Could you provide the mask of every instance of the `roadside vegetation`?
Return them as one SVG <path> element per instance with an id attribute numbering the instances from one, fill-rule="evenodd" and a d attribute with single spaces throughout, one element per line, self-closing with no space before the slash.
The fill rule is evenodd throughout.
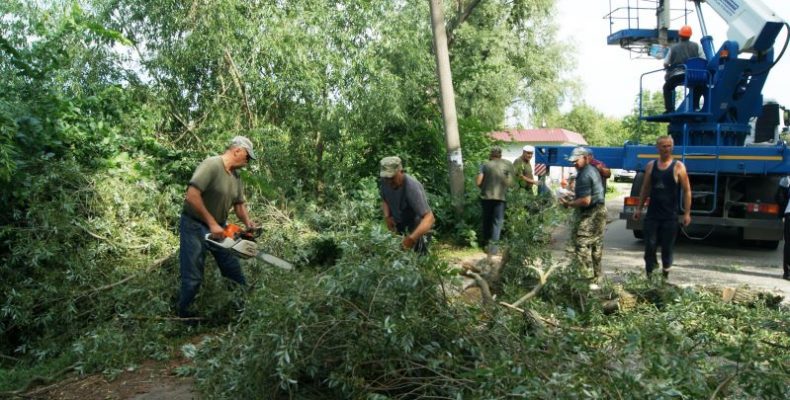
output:
<path id="1" fill-rule="evenodd" d="M 444 250 L 422 259 L 401 251 L 380 220 L 376 173 L 380 157 L 401 155 L 408 172 L 424 182 L 437 219 L 437 248 L 465 250 L 477 246 L 479 211 L 473 177 L 492 144 L 485 134 L 501 127 L 504 110 L 517 100 L 533 115 L 556 115 L 564 121 L 593 121 L 589 128 L 637 141 L 629 121 L 610 121 L 586 107 L 564 116 L 556 111 L 574 87 L 560 78 L 567 67 L 565 44 L 554 41 L 552 0 L 460 2 L 462 9 L 446 8 L 468 194 L 463 215 L 455 216 L 450 201 L 427 1 L 334 2 L 307 0 L 259 3 L 234 0 L 203 2 L 155 2 L 115 0 L 29 2 L 12 0 L 0 3 L 0 294 L 0 396 L 13 397 L 68 375 L 101 372 L 109 379 L 144 361 L 192 358 L 179 372 L 193 377 L 207 398 L 582 398 L 790 398 L 790 325 L 786 311 L 764 297 L 742 304 L 722 303 L 715 294 L 672 288 L 636 277 L 593 295 L 576 278 L 573 265 L 557 265 L 538 294 L 515 311 L 497 302 L 513 303 L 539 284 L 539 274 L 556 264 L 546 246 L 551 227 L 568 223 L 568 215 L 546 203 L 538 213 L 511 206 L 501 277 L 490 282 L 495 302 L 463 301 L 457 296 L 459 274 L 450 264 L 454 250 Z M 298 266 L 289 273 L 252 260 L 244 266 L 252 287 L 245 291 L 229 291 L 211 262 L 196 304 L 203 319 L 193 328 L 174 317 L 173 306 L 178 286 L 177 223 L 187 181 L 198 161 L 221 151 L 228 139 L 239 133 L 252 138 L 260 160 L 242 174 L 252 215 L 263 225 L 262 247 Z M 634 296 L 633 304 L 612 314 L 606 304 L 621 297 L 624 290 Z M 612 144 L 603 132 L 592 144 Z M 515 195 L 511 204 L 528 201 Z"/>

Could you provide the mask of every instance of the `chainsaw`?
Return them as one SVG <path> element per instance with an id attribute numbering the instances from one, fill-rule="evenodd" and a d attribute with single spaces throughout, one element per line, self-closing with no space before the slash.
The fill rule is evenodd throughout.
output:
<path id="1" fill-rule="evenodd" d="M 293 266 L 291 263 L 259 250 L 258 245 L 255 240 L 259 236 L 261 231 L 259 228 L 255 229 L 243 230 L 240 226 L 233 224 L 227 224 L 223 231 L 222 238 L 218 239 L 213 238 L 210 233 L 205 236 L 206 243 L 214 248 L 227 250 L 236 256 L 246 259 L 251 258 L 257 258 L 269 264 L 285 270 L 292 270 Z"/>

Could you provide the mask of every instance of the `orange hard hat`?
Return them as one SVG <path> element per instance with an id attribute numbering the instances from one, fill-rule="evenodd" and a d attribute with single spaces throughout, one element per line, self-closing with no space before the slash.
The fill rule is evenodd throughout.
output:
<path id="1" fill-rule="evenodd" d="M 679 36 L 683 38 L 690 38 L 692 34 L 692 29 L 689 25 L 685 25 L 680 28 L 679 32 Z"/>

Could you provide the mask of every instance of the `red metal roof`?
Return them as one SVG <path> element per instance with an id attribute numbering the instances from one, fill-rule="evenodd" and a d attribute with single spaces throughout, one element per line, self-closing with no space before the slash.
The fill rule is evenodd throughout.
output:
<path id="1" fill-rule="evenodd" d="M 586 141 L 580 133 L 558 128 L 545 129 L 527 129 L 500 131 L 492 132 L 489 134 L 492 138 L 506 142 L 544 143 L 569 143 L 581 145 L 587 145 Z"/>

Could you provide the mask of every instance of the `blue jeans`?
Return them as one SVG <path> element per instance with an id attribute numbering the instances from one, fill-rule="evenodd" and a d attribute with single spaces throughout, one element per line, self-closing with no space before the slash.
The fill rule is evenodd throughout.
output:
<path id="1" fill-rule="evenodd" d="M 488 245 L 488 250 L 490 254 L 497 254 L 498 250 L 497 243 L 499 242 L 504 221 L 506 202 L 498 200 L 481 200 L 482 212 L 483 246 Z"/>
<path id="2" fill-rule="evenodd" d="M 679 225 L 677 219 L 661 220 L 657 220 L 646 218 L 643 227 L 645 247 L 644 259 L 646 264 L 646 271 L 649 275 L 657 265 L 657 259 L 656 255 L 657 247 L 661 246 L 661 255 L 663 268 L 667 269 L 671 267 L 673 260 L 673 251 Z"/>
<path id="3" fill-rule="evenodd" d="M 240 260 L 229 251 L 208 247 L 205 241 L 205 237 L 210 231 L 207 225 L 182 213 L 180 220 L 180 251 L 179 255 L 181 287 L 178 305 L 178 315 L 185 316 L 188 308 L 193 301 L 203 280 L 206 250 L 212 253 L 215 259 L 222 275 L 227 278 L 243 286 L 247 284 L 241 269 Z"/>

